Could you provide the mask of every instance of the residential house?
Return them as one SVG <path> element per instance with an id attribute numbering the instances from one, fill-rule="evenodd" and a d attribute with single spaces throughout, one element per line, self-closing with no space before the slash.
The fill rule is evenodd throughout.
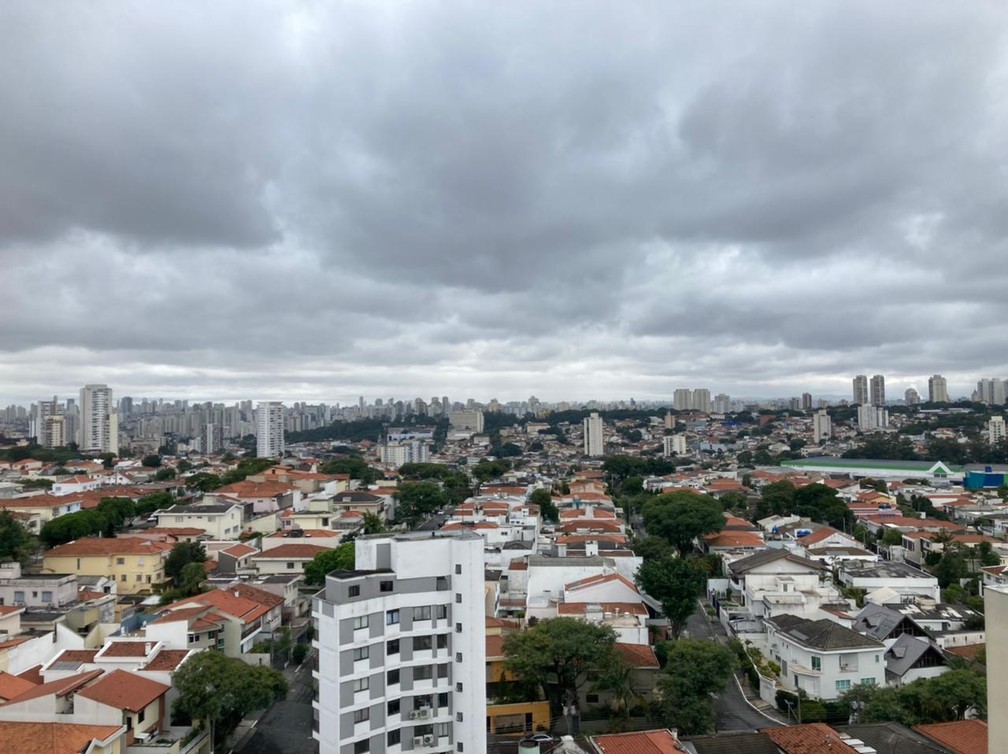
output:
<path id="1" fill-rule="evenodd" d="M 76 575 L 71 573 L 51 574 L 23 575 L 20 563 L 0 563 L 0 606 L 21 605 L 30 608 L 59 608 L 78 601 L 78 580 Z"/>
<path id="2" fill-rule="evenodd" d="M 306 566 L 318 553 L 327 551 L 332 548 L 320 544 L 296 543 L 289 543 L 270 548 L 251 557 L 260 576 L 281 575 L 302 575 Z"/>
<path id="3" fill-rule="evenodd" d="M 165 581 L 164 564 L 170 546 L 163 543 L 151 542 L 136 538 L 85 538 L 52 548 L 43 554 L 43 573 L 105 576 L 116 581 L 119 595 L 127 595 L 151 592 L 155 587 Z"/>
<path id="4" fill-rule="evenodd" d="M 802 690 L 811 698 L 827 700 L 836 699 L 857 684 L 880 685 L 885 683 L 884 644 L 877 639 L 859 633 L 828 619 L 812 620 L 792 615 L 779 615 L 764 618 L 768 658 L 780 666 L 780 678 L 782 685 L 791 690 Z"/>
<path id="5" fill-rule="evenodd" d="M 846 561 L 840 565 L 839 580 L 843 586 L 867 590 L 868 595 L 867 599 L 872 601 L 872 593 L 883 588 L 896 593 L 901 601 L 910 601 L 921 598 L 928 598 L 936 602 L 940 601 L 940 590 L 936 578 L 905 563 L 888 561 L 868 562 Z"/>
<path id="6" fill-rule="evenodd" d="M 202 529 L 213 540 L 236 540 L 243 531 L 243 506 L 233 502 L 217 503 L 200 503 L 174 506 L 155 512 L 152 516 L 157 522 L 157 527 L 174 528 L 191 528 Z"/>

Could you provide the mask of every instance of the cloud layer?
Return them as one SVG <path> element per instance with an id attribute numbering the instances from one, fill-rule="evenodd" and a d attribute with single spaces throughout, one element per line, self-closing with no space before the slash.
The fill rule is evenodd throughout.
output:
<path id="1" fill-rule="evenodd" d="M 976 3 L 969 12 L 940 2 L 653 4 L 290 3 L 66 4 L 23 1 L 0 8 L 0 248 L 0 403 L 71 393 L 86 381 L 107 381 L 121 394 L 230 399 L 249 397 L 344 401 L 363 395 L 539 398 L 662 398 L 687 385 L 746 395 L 847 394 L 852 373 L 884 372 L 893 393 L 941 371 L 960 395 L 981 375 L 1008 376 L 1004 329 L 1008 275 L 1008 20 L 997 3 Z"/>

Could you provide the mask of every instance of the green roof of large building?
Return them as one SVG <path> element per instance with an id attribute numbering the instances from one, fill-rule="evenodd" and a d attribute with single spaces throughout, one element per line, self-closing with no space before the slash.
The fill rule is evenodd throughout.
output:
<path id="1" fill-rule="evenodd" d="M 835 468 L 839 470 L 854 469 L 872 469 L 914 472 L 929 472 L 939 464 L 950 472 L 962 472 L 962 467 L 936 460 L 919 461 L 903 460 L 869 459 L 860 459 L 833 457 L 813 457 L 811 458 L 783 461 L 780 465 L 792 468 L 821 467 Z"/>

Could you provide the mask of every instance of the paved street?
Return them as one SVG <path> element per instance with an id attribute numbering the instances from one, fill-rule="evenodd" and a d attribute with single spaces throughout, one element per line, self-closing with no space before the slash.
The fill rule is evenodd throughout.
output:
<path id="1" fill-rule="evenodd" d="M 751 731 L 763 728 L 781 726 L 783 722 L 768 717 L 756 710 L 747 702 L 736 681 L 732 680 L 715 701 L 716 731 L 737 731 L 746 730 Z M 687 629 L 691 638 L 726 640 L 721 624 L 714 624 L 715 631 L 700 609 L 688 620 Z"/>
<path id="2" fill-rule="evenodd" d="M 312 738 L 312 681 L 310 664 L 307 660 L 298 670 L 289 669 L 285 672 L 290 686 L 287 699 L 276 703 L 266 712 L 254 727 L 252 736 L 234 749 L 245 754 L 315 754 L 318 750 L 317 744 Z"/>

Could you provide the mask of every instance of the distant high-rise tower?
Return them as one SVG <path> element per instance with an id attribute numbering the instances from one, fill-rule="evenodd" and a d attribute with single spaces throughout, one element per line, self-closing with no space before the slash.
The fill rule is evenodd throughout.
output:
<path id="1" fill-rule="evenodd" d="M 257 456 L 261 458 L 270 458 L 283 456 L 285 449 L 284 426 L 284 408 L 282 402 L 259 402 L 256 411 L 256 422 Z"/>
<path id="2" fill-rule="evenodd" d="M 731 400 L 728 394 L 721 393 L 715 396 L 713 408 L 715 413 L 725 414 L 731 411 Z"/>
<path id="3" fill-rule="evenodd" d="M 992 416 L 987 424 L 987 433 L 990 444 L 996 444 L 1006 439 L 1006 423 L 1003 416 Z"/>
<path id="4" fill-rule="evenodd" d="M 918 405 L 921 401 L 919 393 L 915 388 L 911 387 L 906 390 L 904 394 L 904 398 L 906 406 L 911 406 Z"/>
<path id="5" fill-rule="evenodd" d="M 985 378 L 978 381 L 977 386 L 977 393 L 979 401 L 989 405 L 1004 405 L 1006 400 L 1005 391 L 1005 385 L 1003 380 L 996 378 Z"/>
<path id="6" fill-rule="evenodd" d="M 686 411 L 692 409 L 692 391 L 689 389 L 678 388 L 680 389 L 675 389 L 673 397 L 673 408 L 679 411 Z"/>
<path id="7" fill-rule="evenodd" d="M 583 420 L 583 436 L 584 454 L 591 457 L 601 456 L 604 454 L 603 433 L 603 421 L 597 412 L 593 412 Z"/>
<path id="8" fill-rule="evenodd" d="M 940 375 L 936 374 L 930 377 L 928 381 L 928 396 L 929 402 L 938 403 L 947 403 L 949 400 L 947 385 L 947 379 Z"/>
<path id="9" fill-rule="evenodd" d="M 853 398 L 852 403 L 857 404 L 864 405 L 869 403 L 868 383 L 866 375 L 856 375 L 853 380 Z"/>
<path id="10" fill-rule="evenodd" d="M 112 390 L 105 384 L 92 384 L 80 389 L 80 416 L 78 444 L 81 451 L 101 453 L 105 452 L 118 453 L 118 417 L 113 408 Z"/>
<path id="11" fill-rule="evenodd" d="M 832 433 L 831 424 L 831 418 L 825 409 L 819 409 L 813 416 L 813 438 L 814 442 L 819 442 L 831 438 Z"/>
<path id="12" fill-rule="evenodd" d="M 871 405 L 878 406 L 886 406 L 885 385 L 885 381 L 884 376 L 880 374 L 872 375 L 870 382 L 870 399 Z"/>
<path id="13" fill-rule="evenodd" d="M 711 398 L 709 389 L 698 388 L 698 389 L 693 390 L 692 401 L 692 409 L 705 413 L 711 413 Z"/>
<path id="14" fill-rule="evenodd" d="M 801 404 L 802 410 L 807 411 L 812 410 L 813 406 L 813 399 L 811 393 L 806 392 L 802 394 L 801 399 Z"/>

